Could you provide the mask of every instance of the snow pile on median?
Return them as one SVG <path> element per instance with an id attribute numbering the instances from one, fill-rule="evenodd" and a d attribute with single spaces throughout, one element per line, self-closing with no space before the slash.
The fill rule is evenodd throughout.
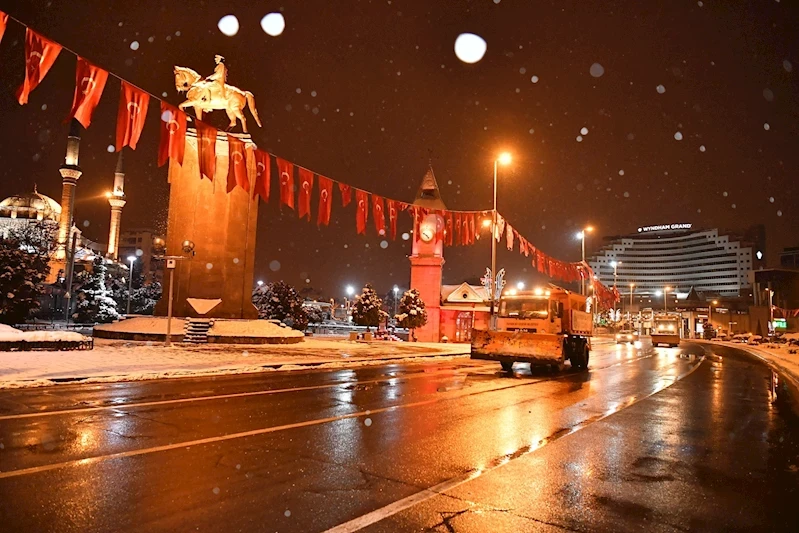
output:
<path id="1" fill-rule="evenodd" d="M 21 331 L 6 325 L 0 324 L 0 342 L 41 342 L 45 341 L 60 342 L 81 342 L 89 339 L 74 331 Z"/>

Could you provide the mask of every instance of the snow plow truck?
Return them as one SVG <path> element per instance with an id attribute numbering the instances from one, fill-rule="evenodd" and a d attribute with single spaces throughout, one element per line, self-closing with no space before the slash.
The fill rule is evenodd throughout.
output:
<path id="1" fill-rule="evenodd" d="M 534 366 L 551 365 L 561 369 L 567 359 L 574 369 L 585 370 L 588 366 L 593 323 L 592 314 L 586 311 L 586 297 L 556 286 L 550 288 L 519 291 L 514 294 L 503 294 L 499 301 L 497 325 L 497 330 L 472 330 L 471 359 L 499 361 L 503 370 L 510 371 L 515 362 L 524 362 Z"/>

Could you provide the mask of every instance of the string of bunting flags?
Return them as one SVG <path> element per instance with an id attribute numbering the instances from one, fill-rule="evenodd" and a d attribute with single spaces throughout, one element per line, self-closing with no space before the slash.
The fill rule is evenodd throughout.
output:
<path id="1" fill-rule="evenodd" d="M 265 151 L 250 146 L 235 135 L 230 135 L 203 121 L 189 116 L 181 110 L 120 77 L 93 64 L 73 51 L 66 49 L 77 57 L 75 90 L 72 105 L 65 121 L 76 119 L 85 129 L 91 125 L 92 117 L 106 87 L 109 74 L 121 82 L 114 149 L 119 151 L 126 147 L 135 150 L 143 129 L 151 98 L 160 102 L 160 136 L 157 163 L 162 167 L 169 160 L 183 166 L 188 122 L 192 122 L 196 131 L 200 179 L 214 180 L 216 173 L 216 140 L 221 135 L 226 136 L 228 144 L 228 170 L 226 178 L 226 190 L 229 194 L 237 187 L 265 202 L 269 202 L 273 168 L 278 172 L 279 205 L 296 211 L 300 219 L 312 220 L 311 198 L 315 184 L 317 191 L 317 226 L 328 226 L 331 218 L 334 190 L 338 190 L 342 207 L 346 208 L 355 198 L 356 234 L 366 234 L 370 213 L 377 234 L 396 239 L 398 214 L 405 211 L 412 217 L 416 234 L 423 218 L 432 213 L 438 215 L 436 239 L 447 246 L 465 246 L 474 244 L 480 237 L 479 231 L 484 220 L 491 220 L 493 211 L 428 210 L 402 201 L 384 197 L 330 178 Z M 590 268 L 585 263 L 567 263 L 551 257 L 534 246 L 497 212 L 497 223 L 494 228 L 494 238 L 500 241 L 504 235 L 509 250 L 513 250 L 516 242 L 520 253 L 529 258 L 538 271 L 552 278 L 567 282 L 576 282 L 586 278 L 594 281 L 595 292 L 600 302 L 611 303 L 618 300 L 618 293 L 595 280 Z M 26 28 L 25 45 L 25 78 L 15 96 L 21 105 L 26 104 L 31 93 L 45 77 L 64 47 L 12 18 Z M 10 16 L 0 10 L 0 44 Z M 250 182 L 250 169 L 255 177 L 254 183 Z M 297 180 L 295 204 L 295 173 Z"/>

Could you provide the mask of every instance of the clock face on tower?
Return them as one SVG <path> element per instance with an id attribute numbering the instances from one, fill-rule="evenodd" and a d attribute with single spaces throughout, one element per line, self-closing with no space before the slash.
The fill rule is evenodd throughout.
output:
<path id="1" fill-rule="evenodd" d="M 431 215 L 427 215 L 420 225 L 420 237 L 422 241 L 428 243 L 432 241 L 435 236 L 436 232 L 436 215 L 432 214 Z"/>

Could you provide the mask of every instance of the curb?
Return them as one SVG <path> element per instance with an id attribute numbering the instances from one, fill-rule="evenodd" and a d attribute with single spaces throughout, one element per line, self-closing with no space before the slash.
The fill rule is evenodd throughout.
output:
<path id="1" fill-rule="evenodd" d="M 299 362 L 283 361 L 273 363 L 257 364 L 246 367 L 214 368 L 206 372 L 200 371 L 192 373 L 168 375 L 163 375 L 155 373 L 139 373 L 127 375 L 83 376 L 36 378 L 21 380 L 15 380 L 15 383 L 28 383 L 33 387 L 42 387 L 61 384 L 75 384 L 101 382 L 114 383 L 149 381 L 160 379 L 181 379 L 218 376 L 230 376 L 250 374 L 256 374 L 262 371 L 281 371 L 281 367 L 288 366 L 293 367 L 282 370 L 286 372 L 295 370 L 320 368 L 331 363 L 352 363 L 356 366 L 369 366 L 383 363 L 388 365 L 393 361 L 414 362 L 415 360 L 439 357 L 468 357 L 469 353 L 423 353 L 419 354 L 410 354 L 392 357 L 383 357 L 371 358 L 365 357 L 346 359 L 323 359 Z M 0 379 L 0 390 L 10 390 L 27 387 L 3 387 L 3 383 Z M 125 379 L 132 375 L 137 375 L 137 379 Z M 111 378 L 120 378 L 115 380 Z"/>
<path id="2" fill-rule="evenodd" d="M 764 354 L 773 355 L 768 352 L 751 346 L 731 343 L 710 341 L 704 340 L 696 339 L 691 341 L 703 344 L 719 346 L 738 350 L 755 358 L 766 365 L 773 373 L 777 374 L 790 391 L 789 396 L 789 403 L 795 414 L 799 417 L 799 376 L 794 375 L 794 373 L 773 360 Z"/>

